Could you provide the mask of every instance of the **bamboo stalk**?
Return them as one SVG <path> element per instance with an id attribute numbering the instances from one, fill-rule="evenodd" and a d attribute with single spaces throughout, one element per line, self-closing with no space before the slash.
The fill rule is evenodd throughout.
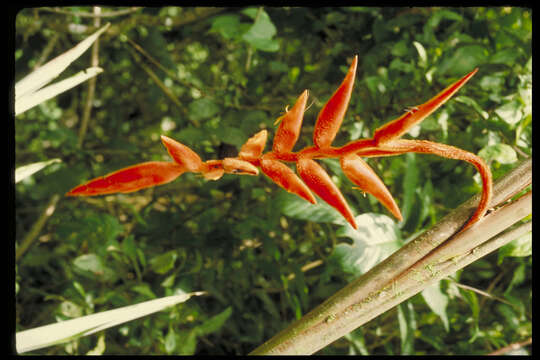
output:
<path id="1" fill-rule="evenodd" d="M 452 256 L 472 250 L 478 246 L 464 249 L 462 240 L 455 245 L 455 252 L 449 253 L 454 248 L 451 244 L 428 257 L 430 253 L 457 231 L 474 211 L 481 196 L 476 195 L 454 210 L 433 227 L 405 245 L 401 249 L 335 294 L 302 318 L 298 320 L 253 351 L 251 355 L 274 354 L 311 354 L 358 327 L 376 316 L 406 299 L 397 292 L 397 279 L 401 280 L 406 274 L 409 280 L 414 280 L 414 274 L 422 269 L 417 267 L 426 263 L 418 263 L 426 256 L 428 261 L 434 261 L 437 255 Z M 532 161 L 528 159 L 494 184 L 491 206 L 497 205 L 520 191 L 532 182 Z M 511 203 L 513 212 L 496 211 L 488 215 L 492 220 L 483 220 L 478 224 L 459 234 L 460 237 L 475 235 L 484 237 L 479 243 L 487 241 L 493 232 L 482 232 L 483 227 L 501 220 L 501 216 L 515 216 L 513 222 L 519 221 L 527 210 L 529 196 L 520 202 Z M 403 283 L 400 291 L 404 294 L 412 294 L 417 289 Z M 393 291 L 397 303 L 390 303 L 381 295 Z M 420 291 L 427 286 L 427 281 L 418 285 Z M 449 267 L 439 270 L 442 275 L 442 270 L 453 271 L 458 269 Z M 470 254 L 456 260 L 472 259 Z M 449 260 L 441 264 L 453 263 L 457 261 Z M 521 207 L 522 211 L 514 211 Z M 462 261 L 462 267 L 467 265 Z"/>

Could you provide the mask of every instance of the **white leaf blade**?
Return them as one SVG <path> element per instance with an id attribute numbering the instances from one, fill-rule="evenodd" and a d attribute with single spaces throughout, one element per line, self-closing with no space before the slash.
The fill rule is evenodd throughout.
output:
<path id="1" fill-rule="evenodd" d="M 110 23 L 107 24 L 71 49 L 56 57 L 28 75 L 16 83 L 15 88 L 15 100 L 26 94 L 32 93 L 46 84 L 56 77 L 74 61 L 84 53 L 110 25 Z"/>
<path id="2" fill-rule="evenodd" d="M 18 353 L 22 353 L 61 343 L 68 341 L 77 337 L 89 335 L 96 332 L 163 310 L 168 307 L 186 301 L 193 296 L 197 296 L 205 294 L 205 292 L 195 292 L 170 296 L 144 302 L 137 304 L 85 316 L 18 332 L 16 334 L 16 348 Z"/>
<path id="3" fill-rule="evenodd" d="M 25 178 L 30 176 L 39 171 L 45 167 L 53 163 L 61 162 L 61 159 L 56 158 L 46 161 L 38 162 L 18 167 L 15 171 L 15 183 L 17 183 Z"/>
<path id="4" fill-rule="evenodd" d="M 31 93 L 29 93 L 15 100 L 15 115 L 18 115 L 35 106 L 54 97 L 59 94 L 70 89 L 91 78 L 103 72 L 103 69 L 98 67 L 91 67 L 76 74 L 66 79 Z"/>

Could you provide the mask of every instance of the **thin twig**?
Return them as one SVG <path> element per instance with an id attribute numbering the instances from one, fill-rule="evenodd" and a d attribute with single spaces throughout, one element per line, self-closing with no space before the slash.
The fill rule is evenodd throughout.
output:
<path id="1" fill-rule="evenodd" d="M 19 245 L 16 250 L 16 260 L 17 262 L 31 246 L 39 234 L 49 218 L 52 216 L 56 208 L 56 205 L 60 198 L 60 195 L 56 194 L 52 196 L 44 210 L 38 219 L 33 225 L 30 231 L 26 235 Z"/>
<path id="2" fill-rule="evenodd" d="M 86 134 L 89 120 L 90 120 L 91 112 L 95 94 L 96 81 L 96 77 L 94 77 L 89 80 L 88 85 L 88 89 L 86 102 L 84 107 L 83 114 L 81 122 L 81 126 L 79 130 L 78 141 L 78 147 L 81 148 Z M 91 60 L 91 66 L 96 68 L 99 64 L 99 39 L 96 39 L 92 47 Z M 94 25 L 97 29 L 100 27 L 101 19 L 100 17 L 94 17 Z M 94 9 L 94 14 L 101 14 L 101 8 L 96 6 Z"/>
<path id="3" fill-rule="evenodd" d="M 511 306 L 515 306 L 513 304 L 508 301 L 504 299 L 491 294 L 491 293 L 463 284 L 460 283 L 451 278 L 457 287 L 467 290 L 473 291 L 474 292 L 486 298 L 489 298 L 506 304 Z"/>
<path id="4" fill-rule="evenodd" d="M 487 355 L 493 356 L 504 355 L 510 352 L 529 345 L 532 344 L 532 337 L 530 337 L 530 338 L 524 341 L 511 344 L 502 348 L 488 354 Z"/>
<path id="5" fill-rule="evenodd" d="M 59 34 L 55 33 L 50 40 L 47 45 L 44 49 L 38 60 L 33 67 L 33 70 L 35 70 L 41 66 L 47 59 L 54 48 L 54 47 L 56 43 L 59 38 Z"/>
<path id="6" fill-rule="evenodd" d="M 40 11 L 44 11 L 67 15 L 82 17 L 93 18 L 95 19 L 100 18 L 115 17 L 120 16 L 127 15 L 142 9 L 142 7 L 130 7 L 129 9 L 121 10 L 100 13 L 92 12 L 94 13 L 87 12 L 75 11 L 63 10 L 62 8 L 56 7 L 52 8 L 48 7 L 39 8 Z"/>

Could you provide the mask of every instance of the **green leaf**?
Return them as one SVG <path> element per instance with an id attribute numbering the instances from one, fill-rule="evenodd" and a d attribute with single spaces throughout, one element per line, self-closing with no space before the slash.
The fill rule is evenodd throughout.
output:
<path id="1" fill-rule="evenodd" d="M 532 232 L 529 232 L 505 245 L 499 249 L 499 262 L 500 264 L 505 257 L 526 257 L 532 255 Z"/>
<path id="2" fill-rule="evenodd" d="M 470 290 L 460 288 L 460 292 L 465 299 L 468 303 L 470 307 L 472 314 L 472 335 L 470 339 L 469 338 L 469 343 L 473 343 L 479 335 L 479 329 L 478 325 L 479 319 L 479 308 L 478 299 L 476 293 Z"/>
<path id="3" fill-rule="evenodd" d="M 197 121 L 211 118 L 215 115 L 221 111 L 220 107 L 215 103 L 211 100 L 207 98 L 202 98 L 194 101 L 189 104 L 188 109 L 188 113 L 190 118 Z"/>
<path id="4" fill-rule="evenodd" d="M 442 75 L 444 74 L 454 76 L 462 76 L 488 61 L 488 51 L 481 45 L 468 45 L 460 47 L 451 53 L 439 66 L 438 73 Z"/>
<path id="5" fill-rule="evenodd" d="M 197 341 L 197 328 L 189 330 L 183 330 L 179 331 L 178 352 L 179 355 L 192 355 L 195 353 Z"/>
<path id="6" fill-rule="evenodd" d="M 153 299 L 157 297 L 151 289 L 150 285 L 146 283 L 141 283 L 143 284 L 136 285 L 130 288 L 132 290 L 150 299 Z"/>
<path id="7" fill-rule="evenodd" d="M 372 213 L 366 213 L 355 217 L 358 227 L 357 231 L 346 225 L 338 230 L 337 235 L 341 237 L 347 237 L 353 241 L 352 245 L 345 243 L 340 243 L 335 246 L 329 260 L 343 272 L 357 276 L 363 274 L 397 250 L 402 244 L 400 231 L 395 222 L 389 217 L 385 215 Z"/>
<path id="8" fill-rule="evenodd" d="M 322 201 L 320 201 L 316 204 L 312 204 L 294 194 L 284 192 L 280 192 L 275 201 L 278 207 L 283 214 L 289 217 L 309 221 L 327 223 L 345 224 L 345 221 L 337 211 L 329 205 Z"/>
<path id="9" fill-rule="evenodd" d="M 410 355 L 414 353 L 414 347 L 415 331 L 417 327 L 416 322 L 414 309 L 411 301 L 405 301 L 397 306 L 398 314 L 398 320 L 400 333 L 401 345 L 401 355 Z"/>
<path id="10" fill-rule="evenodd" d="M 416 158 L 415 154 L 411 153 L 406 153 L 406 170 L 403 182 L 403 203 L 401 212 L 403 217 L 403 223 L 406 223 L 410 215 L 415 199 L 415 192 L 418 185 L 419 177 L 419 173 L 418 168 L 416 164 Z"/>
<path id="11" fill-rule="evenodd" d="M 497 52 L 490 57 L 489 62 L 493 64 L 504 64 L 509 66 L 513 66 L 523 54 L 519 47 L 515 47 L 513 48 L 507 48 Z"/>
<path id="12" fill-rule="evenodd" d="M 465 104 L 473 108 L 486 120 L 489 118 L 489 114 L 481 108 L 477 101 L 472 98 L 465 96 L 461 95 L 454 98 L 455 101 L 458 102 Z"/>
<path id="13" fill-rule="evenodd" d="M 153 271 L 159 274 L 164 274 L 173 268 L 178 255 L 176 250 L 171 250 L 155 257 L 150 260 L 150 264 Z"/>
<path id="14" fill-rule="evenodd" d="M 222 35 L 226 39 L 230 39 L 239 38 L 241 29 L 240 23 L 240 19 L 238 15 L 222 15 L 216 17 L 212 20 L 212 24 L 210 32 L 216 32 Z"/>
<path id="15" fill-rule="evenodd" d="M 216 133 L 216 137 L 221 141 L 225 143 L 237 146 L 238 148 L 246 142 L 249 137 L 240 129 L 234 127 L 224 126 L 221 130 Z"/>
<path id="16" fill-rule="evenodd" d="M 515 125 L 521 120 L 523 116 L 522 109 L 522 105 L 518 100 L 513 100 L 508 102 L 501 106 L 496 109 L 495 112 L 502 120 L 511 125 Z"/>
<path id="17" fill-rule="evenodd" d="M 442 321 L 446 331 L 449 332 L 449 322 L 446 311 L 449 302 L 448 295 L 444 294 L 440 288 L 440 281 L 427 287 L 421 292 L 422 296 L 428 305 L 435 314 L 437 314 Z"/>
<path id="18" fill-rule="evenodd" d="M 203 322 L 201 325 L 197 326 L 197 334 L 202 336 L 210 334 L 219 331 L 221 328 L 232 314 L 232 306 L 228 306 L 222 313 L 218 314 Z"/>
<path id="19" fill-rule="evenodd" d="M 258 17 L 254 23 L 247 32 L 242 35 L 242 39 L 247 42 L 256 49 L 269 52 L 276 52 L 279 48 L 279 42 L 272 38 L 277 32 L 275 25 L 272 22 L 267 13 L 263 10 L 259 11 L 254 9 L 247 9 L 243 12 L 253 17 L 253 11 L 257 11 Z"/>
<path id="20" fill-rule="evenodd" d="M 176 338 L 177 337 L 173 327 L 171 325 L 167 334 L 164 340 L 164 344 L 165 350 L 169 355 L 173 353 L 176 348 L 177 345 Z"/>
<path id="21" fill-rule="evenodd" d="M 517 161 L 517 155 L 514 149 L 510 146 L 506 144 L 496 144 L 494 145 L 489 145 L 480 150 L 478 154 L 481 157 L 487 162 L 496 161 L 502 164 L 509 164 L 513 163 Z"/>
<path id="22" fill-rule="evenodd" d="M 102 279 L 105 281 L 112 281 L 116 276 L 114 272 L 109 268 L 105 266 L 101 258 L 95 254 L 84 254 L 74 259 L 73 263 L 77 270 L 84 275 L 89 275 L 93 277 L 97 277 Z"/>

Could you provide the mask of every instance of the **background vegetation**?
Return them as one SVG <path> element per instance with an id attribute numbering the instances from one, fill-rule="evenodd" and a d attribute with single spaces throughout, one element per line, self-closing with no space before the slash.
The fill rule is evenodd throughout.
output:
<path id="1" fill-rule="evenodd" d="M 318 111 L 340 83 L 355 53 L 360 55 L 356 85 L 337 143 L 370 136 L 375 128 L 401 114 L 406 108 L 423 102 L 477 66 L 481 70 L 456 97 L 407 135 L 445 143 L 482 155 L 490 163 L 495 180 L 531 154 L 532 86 L 532 10 L 523 8 L 164 8 L 102 8 L 101 23 L 112 22 L 99 41 L 99 66 L 105 70 L 97 79 L 87 131 L 80 130 L 89 88 L 85 84 L 29 110 L 15 119 L 15 167 L 56 158 L 62 159 L 15 185 L 15 231 L 17 245 L 26 237 L 54 197 L 87 180 L 141 161 L 169 159 L 158 137 L 163 133 L 195 149 L 206 160 L 235 155 L 242 143 L 261 128 L 274 129 L 273 123 L 304 89 L 309 89 L 312 105 L 306 112 L 299 148 L 311 144 L 313 125 Z M 398 224 L 375 199 L 354 190 L 334 161 L 323 161 L 365 227 L 391 226 L 393 235 L 382 234 L 376 239 L 352 235 L 335 211 L 322 205 L 313 206 L 281 190 L 266 178 L 226 175 L 215 183 L 188 173 L 167 185 L 130 194 L 85 198 L 61 198 L 31 247 L 16 263 L 16 331 L 172 294 L 203 290 L 209 292 L 174 308 L 80 340 L 33 352 L 39 354 L 246 354 L 318 304 L 448 212 L 482 188 L 472 165 L 429 155 L 409 155 L 369 160 L 394 195 L 406 219 Z M 326 354 L 484 354 L 532 338 L 531 241 L 530 235 L 473 264 L 322 350 Z M 95 30 L 91 7 L 25 9 L 16 16 L 15 81 L 39 65 L 70 48 Z M 66 77 L 90 66 L 90 50 L 63 73 Z"/>

